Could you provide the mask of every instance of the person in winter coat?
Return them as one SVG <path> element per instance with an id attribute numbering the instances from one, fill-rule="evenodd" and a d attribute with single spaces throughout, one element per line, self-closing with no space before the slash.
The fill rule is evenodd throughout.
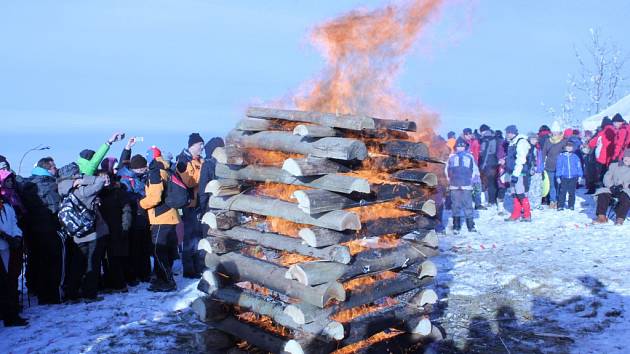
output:
<path id="1" fill-rule="evenodd" d="M 566 142 L 563 136 L 563 133 L 558 122 L 554 122 L 552 125 L 552 130 L 553 134 L 549 139 L 549 140 L 543 147 L 543 151 L 545 170 L 550 179 L 549 202 L 550 208 L 554 209 L 557 208 L 557 198 L 558 186 L 556 183 L 556 177 L 555 177 L 557 157 L 564 149 Z"/>
<path id="2" fill-rule="evenodd" d="M 497 182 L 499 161 L 505 157 L 505 153 L 502 144 L 502 140 L 497 138 L 489 126 L 482 124 L 479 130 L 481 132 L 480 147 L 479 164 L 478 164 L 481 176 L 481 181 L 484 189 L 487 193 L 487 201 L 490 206 L 496 207 L 497 199 L 498 186 Z"/>
<path id="3" fill-rule="evenodd" d="M 201 211 L 197 202 L 197 196 L 199 192 L 199 185 L 203 161 L 200 157 L 204 147 L 204 142 L 201 136 L 197 133 L 193 133 L 189 135 L 188 144 L 188 148 L 183 150 L 181 154 L 177 157 L 177 170 L 184 184 L 190 189 L 193 194 L 193 199 L 188 207 L 183 208 L 184 236 L 183 244 L 182 261 L 184 272 L 184 277 L 189 278 L 198 278 L 201 274 L 204 268 L 203 254 L 197 248 L 198 242 L 203 236 L 203 229 L 201 223 Z"/>
<path id="4" fill-rule="evenodd" d="M 215 149 L 219 147 L 224 147 L 224 142 L 222 138 L 218 137 L 213 137 L 204 145 L 205 155 L 205 159 L 202 165 L 200 176 L 198 200 L 199 202 L 200 213 L 203 215 L 208 208 L 210 194 L 205 192 L 205 188 L 209 182 L 215 179 L 215 169 L 217 162 L 212 156 Z"/>
<path id="5" fill-rule="evenodd" d="M 145 197 L 145 187 L 147 180 L 148 165 L 145 157 L 139 154 L 132 156 L 132 148 L 136 142 L 136 137 L 131 137 L 121 154 L 120 161 L 120 167 L 117 173 L 120 179 L 121 187 L 125 193 L 131 209 L 132 219 L 128 237 L 129 242 L 128 249 L 127 265 L 125 266 L 126 278 L 128 286 L 133 286 L 137 285 L 139 281 L 148 283 L 151 279 L 151 256 L 153 252 L 151 232 L 147 211 L 139 206 L 139 201 Z M 153 160 L 153 149 L 150 156 Z"/>
<path id="6" fill-rule="evenodd" d="M 614 147 L 614 151 L 612 159 L 612 162 L 620 161 L 623 157 L 625 151 L 630 143 L 630 134 L 629 136 L 630 129 L 620 113 L 614 115 L 612 120 L 615 131 Z"/>
<path id="7" fill-rule="evenodd" d="M 452 206 L 451 206 L 453 218 L 453 230 L 454 234 L 459 234 L 461 227 L 461 216 L 465 218 L 467 227 L 469 232 L 476 232 L 473 218 L 474 216 L 472 195 L 473 185 L 473 180 L 479 176 L 479 171 L 473 155 L 466 150 L 468 144 L 462 139 L 458 139 L 456 146 L 456 152 L 451 154 L 446 165 L 445 172 L 448 179 Z"/>
<path id="8" fill-rule="evenodd" d="M 510 176 L 510 188 L 514 196 L 513 201 L 514 205 L 511 215 L 506 221 L 516 221 L 520 220 L 526 222 L 531 222 L 531 207 L 527 196 L 529 185 L 530 164 L 527 160 L 530 149 L 530 145 L 527 138 L 523 135 L 519 134 L 516 126 L 511 125 L 506 128 L 506 136 L 509 142 L 508 151 L 506 157 L 506 171 Z"/>
<path id="9" fill-rule="evenodd" d="M 25 326 L 29 322 L 19 316 L 18 278 L 21 270 L 22 232 L 18 226 L 16 213 L 14 209 L 11 205 L 0 198 L 0 317 L 4 322 L 5 327 L 18 326 Z"/>
<path id="10" fill-rule="evenodd" d="M 23 181 L 20 186 L 20 195 L 28 212 L 25 216 L 24 229 L 25 241 L 27 248 L 27 265 L 26 274 L 28 291 L 38 296 L 38 304 L 59 304 L 61 300 L 61 284 L 64 267 L 63 254 L 64 243 L 58 233 L 60 225 L 57 216 L 61 199 L 58 192 L 57 181 L 57 170 L 55 162 L 52 157 L 44 157 L 39 160 L 36 167 L 32 171 L 31 176 Z"/>
<path id="11" fill-rule="evenodd" d="M 578 179 L 583 176 L 583 169 L 579 158 L 574 151 L 575 148 L 573 142 L 568 141 L 565 146 L 565 152 L 559 155 L 556 164 L 556 181 L 560 187 L 559 189 L 558 202 L 558 211 L 564 210 L 566 198 L 568 193 L 568 207 L 570 210 L 574 210 L 576 188 L 578 183 Z"/>
<path id="12" fill-rule="evenodd" d="M 545 145 L 549 142 L 549 140 L 552 135 L 551 129 L 546 125 L 541 125 L 538 131 L 538 143 L 540 146 L 541 150 L 544 149 Z"/>
<path id="13" fill-rule="evenodd" d="M 603 117 L 600 130 L 589 142 L 589 147 L 593 150 L 596 161 L 596 172 L 599 181 L 601 181 L 609 166 L 612 161 L 615 151 L 615 144 L 616 132 L 612 120 L 608 117 Z"/>
<path id="14" fill-rule="evenodd" d="M 530 171 L 530 179 L 528 197 L 530 201 L 530 205 L 532 209 L 542 209 L 542 187 L 544 172 L 544 162 L 542 154 L 542 148 L 539 142 L 539 135 L 534 133 L 528 134 L 528 138 L 531 148 L 527 160 L 531 162 Z"/>
<path id="15" fill-rule="evenodd" d="M 596 213 L 597 217 L 594 223 L 602 224 L 608 221 L 606 214 L 612 198 L 613 197 L 617 198 L 618 202 L 614 211 L 616 215 L 615 225 L 623 225 L 624 222 L 630 208 L 630 149 L 627 149 L 624 154 L 623 159 L 619 162 L 611 164 L 609 170 L 604 176 L 603 187 L 598 189 L 596 193 L 597 197 L 597 204 Z"/>
<path id="16" fill-rule="evenodd" d="M 99 301 L 104 298 L 97 296 L 100 275 L 102 258 L 106 247 L 105 238 L 109 233 L 108 227 L 99 210 L 100 201 L 98 196 L 102 189 L 110 184 L 109 178 L 101 176 L 90 176 L 81 174 L 78 164 L 72 164 L 60 169 L 60 179 L 58 187 L 59 193 L 62 199 L 72 192 L 84 206 L 95 213 L 96 219 L 94 231 L 83 237 L 74 237 L 66 239 L 66 245 L 68 261 L 64 287 L 66 298 L 71 301 L 76 301 L 82 298 L 87 302 Z"/>
<path id="17" fill-rule="evenodd" d="M 456 137 L 456 133 L 452 131 L 449 131 L 447 135 L 447 141 L 446 143 L 449 148 L 450 148 L 450 153 L 452 153 L 455 151 Z"/>
<path id="18" fill-rule="evenodd" d="M 147 210 L 151 227 L 151 232 L 153 245 L 154 267 L 154 271 L 156 278 L 152 280 L 149 290 L 157 292 L 164 292 L 175 291 L 177 287 L 173 275 L 172 268 L 174 260 L 178 257 L 176 227 L 180 222 L 180 218 L 177 210 L 169 207 L 165 203 L 165 185 L 169 178 L 169 172 L 170 164 L 161 157 L 161 153 L 156 153 L 149 166 L 148 182 L 145 188 L 145 197 L 140 200 L 139 204 L 143 209 Z"/>
<path id="19" fill-rule="evenodd" d="M 478 163 L 480 154 L 480 144 L 476 134 L 471 128 L 465 128 L 462 133 L 462 138 L 467 144 L 467 150 L 472 154 L 474 158 L 476 163 Z M 479 177 L 474 181 L 473 186 L 473 197 L 475 209 L 479 210 L 483 210 L 488 209 L 482 205 L 481 200 L 482 185 L 481 184 L 481 178 Z"/>
<path id="20" fill-rule="evenodd" d="M 78 160 L 76 162 L 79 167 L 80 172 L 85 175 L 92 176 L 95 174 L 105 156 L 113 143 L 120 140 L 124 137 L 124 133 L 118 132 L 113 134 L 107 142 L 100 146 L 98 150 L 94 151 L 89 149 L 85 149 L 80 152 Z"/>

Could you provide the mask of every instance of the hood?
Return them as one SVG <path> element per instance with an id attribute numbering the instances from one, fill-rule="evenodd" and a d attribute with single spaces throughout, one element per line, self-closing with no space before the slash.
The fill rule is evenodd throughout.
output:
<path id="1" fill-rule="evenodd" d="M 41 167 L 37 166 L 34 169 L 33 167 L 32 173 L 31 171 L 32 176 L 43 176 L 54 177 L 49 171 Z"/>
<path id="2" fill-rule="evenodd" d="M 217 147 L 224 147 L 225 145 L 223 139 L 219 137 L 213 137 L 204 146 L 206 160 L 212 158 L 212 154 Z"/>

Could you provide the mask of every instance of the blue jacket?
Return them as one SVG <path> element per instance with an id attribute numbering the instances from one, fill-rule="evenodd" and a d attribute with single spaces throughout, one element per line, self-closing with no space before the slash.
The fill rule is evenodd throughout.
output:
<path id="1" fill-rule="evenodd" d="M 124 190 L 134 195 L 135 199 L 142 199 L 145 195 L 145 191 L 146 177 L 139 176 L 129 169 L 128 167 L 124 166 L 119 170 L 117 174 L 120 178 L 120 183 L 124 186 Z"/>
<path id="2" fill-rule="evenodd" d="M 556 166 L 556 178 L 577 178 L 583 176 L 583 171 L 580 159 L 575 153 L 571 152 L 564 152 L 558 155 Z"/>
<path id="3" fill-rule="evenodd" d="M 450 155 L 445 171 L 449 181 L 450 189 L 468 189 L 472 190 L 473 179 L 479 176 L 479 170 L 473 156 L 470 152 L 465 151 L 463 152 L 457 152 Z"/>

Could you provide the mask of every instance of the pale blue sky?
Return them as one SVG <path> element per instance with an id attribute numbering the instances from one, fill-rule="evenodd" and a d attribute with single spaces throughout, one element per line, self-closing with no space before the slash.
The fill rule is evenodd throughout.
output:
<path id="1" fill-rule="evenodd" d="M 9 157 L 16 169 L 22 152 L 39 143 L 50 144 L 60 164 L 70 162 L 82 148 L 95 148 L 115 130 L 146 137 L 142 150 L 154 143 L 176 153 L 185 145 L 189 131 L 199 131 L 206 137 L 227 132 L 249 104 L 263 102 L 289 95 L 304 81 L 314 76 L 323 66 L 321 58 L 308 41 L 309 30 L 319 23 L 357 7 L 376 8 L 386 1 L 254 1 L 166 0 L 75 1 L 49 0 L 32 1 L 4 0 L 0 5 L 0 153 Z M 469 12 L 465 1 L 459 0 L 456 5 L 450 3 L 408 57 L 399 81 L 400 88 L 410 97 L 419 100 L 442 116 L 441 132 L 487 123 L 498 129 L 515 122 L 523 130 L 531 130 L 548 121 L 540 102 L 558 104 L 562 101 L 567 73 L 577 71 L 572 45 L 586 43 L 589 28 L 598 27 L 628 50 L 627 17 L 630 12 L 630 1 L 614 0 L 606 1 L 478 0 Z M 40 155 L 32 154 L 22 169 L 24 174 Z M 123 146 L 117 145 L 112 152 L 116 156 Z"/>

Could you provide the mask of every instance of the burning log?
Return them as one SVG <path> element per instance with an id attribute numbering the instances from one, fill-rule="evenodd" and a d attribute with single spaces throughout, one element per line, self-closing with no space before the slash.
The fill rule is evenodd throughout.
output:
<path id="1" fill-rule="evenodd" d="M 426 336 L 431 333 L 432 325 L 429 319 L 418 314 L 416 309 L 405 304 L 397 304 L 384 310 L 363 315 L 354 319 L 350 322 L 343 325 L 346 329 L 346 335 L 344 339 L 341 343 L 342 346 L 351 344 L 393 327 L 409 333 L 418 334 Z"/>
<path id="2" fill-rule="evenodd" d="M 412 131 L 416 131 L 416 126 L 414 122 L 388 120 L 356 115 L 341 115 L 329 113 L 313 112 L 275 109 L 256 107 L 252 107 L 247 110 L 246 116 L 254 118 L 271 119 L 280 119 L 284 120 L 311 123 L 322 126 L 352 130 L 356 131 L 384 129 Z"/>
<path id="3" fill-rule="evenodd" d="M 315 262 L 309 262 L 292 265 L 287 272 L 287 277 L 290 279 L 294 279 L 302 284 L 310 286 L 322 284 L 338 280 L 347 270 L 347 266 L 339 263 L 331 262 L 324 262 L 319 261 Z"/>
<path id="4" fill-rule="evenodd" d="M 313 287 L 305 286 L 294 280 L 286 279 L 285 275 L 288 269 L 262 260 L 252 258 L 236 253 L 229 253 L 219 256 L 215 254 L 207 253 L 205 260 L 206 266 L 210 268 L 216 267 L 216 270 L 230 277 L 234 281 L 248 281 L 259 284 L 263 284 L 270 289 L 280 292 L 290 297 L 302 300 L 316 306 L 322 308 L 332 299 L 344 301 L 346 295 L 342 285 L 337 282 L 332 282 Z"/>
<path id="5" fill-rule="evenodd" d="M 223 147 L 217 147 L 212 154 L 212 157 L 218 162 L 222 164 L 238 165 L 242 165 L 244 162 L 244 160 L 242 152 L 232 146 L 227 146 Z"/>
<path id="6" fill-rule="evenodd" d="M 248 244 L 259 245 L 263 247 L 295 253 L 307 256 L 345 264 L 350 263 L 351 257 L 348 247 L 339 245 L 333 245 L 323 248 L 316 248 L 303 244 L 300 239 L 281 235 L 273 233 L 264 233 L 252 229 L 241 227 L 236 227 L 230 230 L 220 231 L 209 230 L 209 234 L 220 238 L 228 238 Z"/>
<path id="7" fill-rule="evenodd" d="M 343 160 L 364 160 L 367 156 L 367 149 L 365 145 L 362 141 L 354 139 L 333 137 L 328 137 L 317 140 L 313 142 L 307 141 L 303 137 L 286 132 L 274 131 L 264 131 L 249 135 L 239 131 L 233 131 L 228 135 L 225 143 L 240 148 L 252 148 L 286 152 L 325 158 L 331 158 Z"/>
<path id="8" fill-rule="evenodd" d="M 239 213 L 233 211 L 221 210 L 213 210 L 205 213 L 202 218 L 202 222 L 210 227 L 210 229 L 230 229 L 235 226 L 240 225 L 239 218 L 240 218 Z"/>
<path id="9" fill-rule="evenodd" d="M 337 210 L 314 216 L 305 213 L 295 204 L 276 199 L 259 197 L 246 195 L 238 195 L 227 198 L 217 197 L 210 197 L 209 206 L 213 208 L 253 213 L 268 216 L 279 217 L 292 222 L 323 227 L 339 231 L 348 230 L 357 230 L 361 229 L 361 223 L 358 216 L 354 213 Z"/>
<path id="10" fill-rule="evenodd" d="M 379 144 L 379 149 L 381 153 L 392 156 L 396 157 L 405 158 L 421 161 L 424 159 L 429 157 L 429 152 L 428 148 L 425 144 L 402 140 L 393 140 Z"/>
<path id="11" fill-rule="evenodd" d="M 286 159 L 282 167 L 283 170 L 288 172 L 292 176 L 300 177 L 307 176 L 318 176 L 330 174 L 348 172 L 349 170 L 346 166 L 328 159 L 313 157 L 306 157 L 308 158 L 292 159 Z"/>
<path id="12" fill-rule="evenodd" d="M 332 137 L 337 136 L 337 131 L 333 128 L 314 125 L 299 125 L 294 128 L 293 133 L 295 135 L 311 138 Z"/>
<path id="13" fill-rule="evenodd" d="M 217 164 L 215 171 L 216 177 L 246 181 L 271 182 L 322 189 L 336 192 L 345 193 L 359 192 L 360 193 L 370 193 L 370 187 L 369 183 L 366 179 L 334 174 L 330 174 L 321 176 L 299 177 L 293 176 L 285 170 L 276 167 L 248 166 L 240 168 L 234 167 L 230 167 L 224 164 Z"/>
<path id="14" fill-rule="evenodd" d="M 255 118 L 244 118 L 239 121 L 236 126 L 236 130 L 245 131 L 255 132 L 271 130 L 282 130 L 282 125 L 272 120 L 261 119 Z"/>
<path id="15" fill-rule="evenodd" d="M 429 216 L 435 216 L 437 212 L 437 208 L 435 202 L 432 200 L 412 200 L 400 206 L 399 208 L 407 210 L 421 212 Z"/>
<path id="16" fill-rule="evenodd" d="M 232 239 L 225 237 L 208 237 L 201 239 L 198 243 L 197 250 L 202 250 L 208 253 L 222 254 L 238 250 L 243 247 L 242 243 Z"/>
<path id="17" fill-rule="evenodd" d="M 416 169 L 406 169 L 408 170 L 403 170 L 393 173 L 392 177 L 398 180 L 411 182 L 422 183 L 430 187 L 435 187 L 438 183 L 437 177 L 435 174 Z"/>
<path id="18" fill-rule="evenodd" d="M 226 179 L 222 179 L 218 180 L 212 180 L 206 185 L 205 192 L 211 194 L 215 196 L 226 196 L 238 194 L 241 192 L 241 185 L 238 180 Z"/>

